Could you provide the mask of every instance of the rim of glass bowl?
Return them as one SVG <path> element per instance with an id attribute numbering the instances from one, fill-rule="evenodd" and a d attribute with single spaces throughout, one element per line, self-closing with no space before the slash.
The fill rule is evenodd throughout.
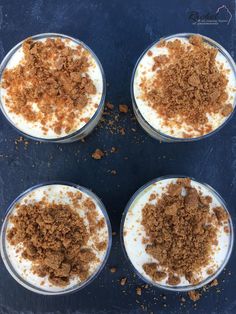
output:
<path id="1" fill-rule="evenodd" d="M 95 125 L 94 124 L 96 120 L 99 116 L 103 109 L 105 100 L 106 90 L 106 83 L 105 74 L 101 63 L 96 55 L 91 48 L 90 48 L 83 42 L 73 37 L 64 34 L 56 33 L 42 33 L 34 35 L 29 37 L 35 40 L 40 40 L 40 39 L 53 37 L 54 38 L 70 39 L 77 44 L 81 45 L 84 48 L 89 51 L 97 64 L 101 72 L 102 77 L 103 87 L 101 99 L 98 107 L 96 111 L 90 120 L 83 127 L 76 131 L 68 135 L 62 137 L 54 138 L 49 139 L 45 138 L 36 137 L 26 133 L 15 126 L 15 125 L 5 111 L 4 106 L 2 100 L 1 91 L 0 87 L 0 108 L 3 114 L 7 120 L 14 128 L 17 131 L 24 136 L 29 138 L 33 140 L 44 142 L 64 142 L 68 141 L 73 138 L 81 135 L 85 132 L 91 127 L 91 131 Z M 14 53 L 18 50 L 25 40 L 24 39 L 13 47 L 7 54 L 2 61 L 0 65 L 0 83 L 2 80 L 2 76 L 5 69 L 7 65 Z"/>
<path id="2" fill-rule="evenodd" d="M 73 183 L 62 181 L 51 181 L 49 182 L 41 183 L 33 186 L 22 193 L 11 203 L 4 214 L 4 219 L 2 224 L 1 233 L 0 249 L 1 253 L 2 259 L 6 268 L 12 277 L 21 285 L 25 288 L 36 293 L 44 295 L 62 295 L 67 294 L 78 291 L 82 289 L 88 285 L 99 275 L 106 264 L 107 260 L 109 256 L 112 244 L 112 232 L 110 220 L 105 207 L 101 200 L 90 190 L 82 186 Z M 50 291 L 42 289 L 39 287 L 35 286 L 22 278 L 17 272 L 12 265 L 7 255 L 6 246 L 6 233 L 8 222 L 9 217 L 13 210 L 16 203 L 29 193 L 43 186 L 58 185 L 56 184 L 73 187 L 81 191 L 86 194 L 90 197 L 95 200 L 105 218 L 108 230 L 108 243 L 106 251 L 104 258 L 102 262 L 98 267 L 96 271 L 85 281 L 72 287 L 58 291 Z"/>
<path id="3" fill-rule="evenodd" d="M 217 191 L 215 191 L 212 187 L 205 183 L 200 182 L 195 179 L 194 178 L 182 175 L 169 175 L 165 176 L 159 177 L 148 182 L 138 189 L 133 195 L 128 202 L 122 215 L 120 230 L 120 238 L 123 251 L 133 270 L 138 276 L 141 279 L 148 284 L 166 290 L 178 292 L 185 292 L 200 288 L 214 280 L 222 271 L 228 262 L 232 252 L 234 241 L 234 232 L 232 220 L 231 216 L 227 208 L 226 204 L 224 200 Z M 208 189 L 217 199 L 228 214 L 228 218 L 230 230 L 229 248 L 226 256 L 223 262 L 214 274 L 208 277 L 197 285 L 179 286 L 168 286 L 157 283 L 144 276 L 136 269 L 128 255 L 125 245 L 123 236 L 124 226 L 127 214 L 131 206 L 139 194 L 143 192 L 150 186 L 155 183 L 167 179 L 177 179 L 179 178 L 189 178 L 193 181 L 202 185 Z"/>
<path id="4" fill-rule="evenodd" d="M 235 112 L 236 102 L 236 94 L 235 92 L 233 103 L 233 110 L 232 112 L 221 125 L 214 130 L 202 136 L 195 137 L 191 138 L 182 138 L 170 136 L 156 129 L 144 118 L 139 109 L 137 105 L 136 100 L 134 93 L 134 80 L 137 68 L 140 62 L 144 56 L 148 51 L 152 47 L 162 40 L 168 40 L 176 37 L 185 38 L 189 38 L 190 36 L 197 35 L 201 36 L 205 40 L 203 41 L 207 43 L 211 46 L 218 49 L 219 52 L 227 59 L 234 74 L 234 76 L 236 81 L 236 65 L 233 59 L 226 49 L 219 44 L 219 43 L 208 37 L 197 33 L 179 33 L 163 37 L 154 42 L 146 48 L 138 59 L 135 65 L 134 69 L 132 73 L 130 90 L 131 92 L 131 96 L 134 112 L 142 121 L 145 125 L 147 129 L 143 129 L 153 137 L 157 139 L 162 139 L 171 142 L 190 142 L 200 140 L 208 137 L 214 134 L 220 130 L 225 124 L 229 122 Z M 148 128 L 151 132 L 149 133 Z"/>

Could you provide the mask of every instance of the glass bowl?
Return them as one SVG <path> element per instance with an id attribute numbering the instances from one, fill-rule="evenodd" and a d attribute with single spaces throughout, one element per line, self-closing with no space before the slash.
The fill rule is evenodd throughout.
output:
<path id="1" fill-rule="evenodd" d="M 200 288 L 214 280 L 222 271 L 226 265 L 229 259 L 232 252 L 233 245 L 234 239 L 234 233 L 232 221 L 229 212 L 223 199 L 213 188 L 208 185 L 204 183 L 200 183 L 191 177 L 191 182 L 195 183 L 200 186 L 216 200 L 217 204 L 219 203 L 225 210 L 228 214 L 229 239 L 227 241 L 226 251 L 222 262 L 214 274 L 210 275 L 199 283 L 195 285 L 191 284 L 180 285 L 176 286 L 172 286 L 156 282 L 148 278 L 142 270 L 143 263 L 148 262 L 152 262 L 154 261 L 147 261 L 147 257 L 140 253 L 144 248 L 138 250 L 138 244 L 142 239 L 143 234 L 145 234 L 141 228 L 137 233 L 133 230 L 136 220 L 129 223 L 133 226 L 127 231 L 128 226 L 127 217 L 130 219 L 130 217 L 135 217 L 134 211 L 137 210 L 139 211 L 138 207 L 143 207 L 148 200 L 149 195 L 152 193 L 151 188 L 155 183 L 162 184 L 166 180 L 172 180 L 180 178 L 187 178 L 181 175 L 177 176 L 174 176 L 166 176 L 157 178 L 147 183 L 137 190 L 131 198 L 128 203 L 126 207 L 122 216 L 120 231 L 121 242 L 124 253 L 131 266 L 134 272 L 146 283 L 159 288 L 166 290 L 180 292 L 184 292 L 189 291 Z M 129 249 L 124 238 L 128 233 L 131 234 L 130 238 L 132 241 Z M 146 193 L 146 198 L 145 202 L 140 200 Z M 136 255 L 130 258 L 130 252 Z M 128 213 L 132 208 L 132 213 Z M 138 262 L 138 257 L 141 259 Z M 131 216 L 127 216 L 128 214 Z"/>
<path id="2" fill-rule="evenodd" d="M 151 44 L 141 55 L 136 63 L 132 74 L 131 83 L 130 89 L 132 102 L 134 113 L 139 123 L 144 130 L 152 137 L 158 140 L 165 142 L 190 142 L 200 140 L 205 138 L 216 133 L 231 119 L 233 115 L 235 110 L 231 113 L 219 127 L 212 131 L 202 136 L 195 137 L 191 138 L 180 138 L 171 136 L 161 132 L 152 126 L 144 117 L 141 113 L 138 107 L 134 93 L 134 82 L 136 74 L 136 71 L 141 61 L 144 56 L 152 47 L 160 42 L 160 40 L 169 40 L 177 37 L 185 39 L 190 37 L 194 35 L 198 35 L 202 37 L 205 43 L 209 44 L 210 46 L 215 48 L 225 57 L 229 64 L 233 72 L 236 83 L 236 65 L 233 59 L 227 51 L 218 43 L 212 39 L 207 37 L 200 34 L 190 33 L 179 33 L 162 38 Z M 236 92 L 234 92 L 233 108 L 235 109 L 236 101 Z M 235 88 L 236 91 L 236 85 Z"/>
<path id="3" fill-rule="evenodd" d="M 0 107 L 3 114 L 9 123 L 22 135 L 33 140 L 44 142 L 64 143 L 68 143 L 76 141 L 81 139 L 87 136 L 95 127 L 98 123 L 102 115 L 104 107 L 106 91 L 106 84 L 105 75 L 101 64 L 99 60 L 95 54 L 86 44 L 79 40 L 69 36 L 63 34 L 55 33 L 41 33 L 43 34 L 38 34 L 30 37 L 34 40 L 37 40 L 49 38 L 57 38 L 68 39 L 72 41 L 76 44 L 80 45 L 91 54 L 98 66 L 101 72 L 103 88 L 100 102 L 96 111 L 89 121 L 81 128 L 74 132 L 68 135 L 62 137 L 50 138 L 46 138 L 36 137 L 24 132 L 17 127 L 6 112 L 2 101 L 1 88 L 0 89 Z M 1 83 L 3 73 L 7 65 L 11 58 L 14 54 L 22 45 L 24 41 L 23 40 L 11 49 L 5 57 L 1 63 L 0 68 L 0 81 Z"/>
<path id="4" fill-rule="evenodd" d="M 112 233 L 110 221 L 105 207 L 99 198 L 92 192 L 86 188 L 83 187 L 76 184 L 60 181 L 54 181 L 36 185 L 30 188 L 24 192 L 19 195 L 10 205 L 6 211 L 1 230 L 1 235 L 0 248 L 2 259 L 8 271 L 13 278 L 20 284 L 27 289 L 36 293 L 44 295 L 62 295 L 67 294 L 78 291 L 84 288 L 92 282 L 100 273 L 104 267 L 106 263 L 110 253 L 112 242 Z M 23 198 L 33 191 L 37 190 L 39 188 L 53 185 L 60 185 L 72 187 L 83 193 L 92 199 L 96 203 L 104 217 L 107 226 L 108 234 L 108 242 L 106 251 L 101 264 L 97 266 L 96 270 L 84 281 L 78 284 L 76 284 L 68 288 L 65 287 L 58 291 L 53 291 L 49 289 L 39 287 L 30 283 L 19 274 L 13 266 L 7 253 L 6 240 L 7 228 L 10 216 L 16 204 Z"/>

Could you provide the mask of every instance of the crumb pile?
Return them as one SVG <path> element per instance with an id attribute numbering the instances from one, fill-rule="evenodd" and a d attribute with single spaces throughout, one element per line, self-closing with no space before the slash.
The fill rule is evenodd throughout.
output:
<path id="1" fill-rule="evenodd" d="M 137 129 L 133 128 L 137 126 L 137 121 L 132 112 L 128 109 L 128 105 L 124 104 L 115 105 L 109 102 L 107 102 L 105 107 L 104 110 L 103 115 L 97 128 L 100 129 L 104 129 L 110 133 L 112 135 L 118 135 L 125 136 L 127 132 L 136 130 Z"/>
<path id="2" fill-rule="evenodd" d="M 151 79 L 143 78 L 140 86 L 142 90 L 142 98 L 147 101 L 148 105 L 154 108 L 167 126 L 181 126 L 184 122 L 188 127 L 190 131 L 183 136 L 187 137 L 191 137 L 191 131 L 196 131 L 201 135 L 208 133 L 212 130 L 212 125 L 208 119 L 208 115 L 217 114 L 224 117 L 229 115 L 233 110 L 232 105 L 227 103 L 228 99 L 227 84 L 228 82 L 225 71 L 221 65 L 217 64 L 216 57 L 218 50 L 204 43 L 202 37 L 196 35 L 189 38 L 188 44 L 182 42 L 178 39 L 171 41 L 160 41 L 157 47 L 163 47 L 168 49 L 168 54 L 164 54 L 157 56 L 153 56 L 151 52 L 147 55 L 154 59 L 154 65 L 152 71 L 156 73 Z"/>
<path id="3" fill-rule="evenodd" d="M 79 45 L 75 47 L 69 47 L 66 41 L 59 38 L 55 39 L 48 38 L 44 41 L 35 41 L 29 38 L 23 44 L 23 49 L 24 57 L 21 63 L 14 68 L 4 69 L 2 87 L 7 90 L 6 106 L 14 113 L 21 116 L 29 122 L 38 122 L 42 125 L 42 129 L 46 134 L 48 128 L 53 129 L 55 133 L 59 135 L 63 132 L 69 133 L 76 129 L 77 120 L 83 110 L 89 103 L 92 95 L 96 94 L 96 88 L 87 72 L 91 64 L 89 52 Z M 37 108 L 33 105 L 37 103 Z"/>
<path id="4" fill-rule="evenodd" d="M 178 285 L 182 276 L 186 278 L 191 284 L 198 284 L 201 280 L 201 270 L 209 265 L 215 248 L 218 243 L 217 239 L 219 228 L 221 228 L 228 218 L 226 211 L 221 207 L 209 208 L 212 201 L 211 196 L 203 196 L 201 192 L 191 186 L 191 179 L 178 179 L 176 183 L 168 184 L 167 191 L 160 196 L 156 196 L 156 203 L 147 203 L 142 210 L 142 224 L 144 227 L 147 238 L 143 239 L 146 244 L 146 252 L 154 258 L 157 262 L 143 264 L 144 271 L 155 281 L 160 281 L 166 278 L 166 283 L 170 285 Z"/>
<path id="5" fill-rule="evenodd" d="M 96 207 L 92 200 L 88 198 L 81 203 L 81 192 L 75 193 L 67 192 L 73 199 L 74 207 L 82 207 L 86 209 L 86 214 L 89 224 L 87 227 L 84 219 L 72 206 L 63 204 L 49 203 L 44 199 L 38 202 L 27 204 L 17 204 L 15 214 L 10 216 L 10 222 L 14 225 L 7 231 L 7 238 L 10 244 L 19 247 L 21 252 L 22 258 L 32 261 L 32 272 L 40 277 L 47 276 L 49 281 L 52 285 L 63 287 L 67 286 L 71 279 L 78 277 L 80 281 L 84 281 L 91 275 L 91 271 L 90 267 L 94 264 L 98 264 L 99 260 L 91 246 L 91 238 L 95 236 L 95 241 L 96 251 L 104 251 L 107 246 L 107 241 L 102 241 L 98 238 L 97 231 L 105 226 L 104 218 L 98 219 L 97 214 Z"/>

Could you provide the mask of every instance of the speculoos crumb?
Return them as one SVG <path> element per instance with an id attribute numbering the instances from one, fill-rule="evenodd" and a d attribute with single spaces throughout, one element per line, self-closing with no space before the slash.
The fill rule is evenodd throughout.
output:
<path id="1" fill-rule="evenodd" d="M 200 293 L 198 291 L 194 290 L 190 291 L 188 293 L 189 298 L 193 301 L 195 302 L 199 300 L 200 298 Z"/>
<path id="2" fill-rule="evenodd" d="M 80 45 L 74 48 L 67 46 L 65 42 L 59 38 L 55 39 L 49 38 L 44 41 L 35 41 L 29 37 L 23 44 L 24 59 L 20 64 L 13 68 L 4 70 L 3 77 L 2 87 L 6 89 L 9 98 L 6 98 L 6 104 L 9 108 L 11 112 L 21 116 L 28 121 L 40 123 L 45 133 L 50 129 L 53 129 L 55 133 L 59 135 L 63 132 L 68 133 L 76 129 L 77 119 L 83 110 L 89 103 L 92 95 L 96 94 L 96 88 L 87 72 L 90 66 L 89 52 L 84 49 Z M 37 111 L 33 109 L 32 103 L 36 103 L 38 107 Z M 86 117 L 84 123 L 89 121 Z"/>
<path id="3" fill-rule="evenodd" d="M 100 149 L 96 149 L 92 154 L 92 158 L 96 160 L 99 160 L 103 158 L 104 156 L 104 152 Z"/>
<path id="4" fill-rule="evenodd" d="M 113 110 L 114 109 L 114 105 L 112 103 L 108 102 L 107 101 L 106 106 L 109 110 Z"/>
<path id="5" fill-rule="evenodd" d="M 211 287 L 214 287 L 218 285 L 218 280 L 216 279 L 214 279 L 210 284 Z"/>
<path id="6" fill-rule="evenodd" d="M 17 204 L 15 214 L 10 216 L 10 222 L 14 225 L 7 231 L 7 239 L 11 245 L 17 246 L 19 243 L 23 248 L 21 252 L 22 258 L 32 261 L 32 272 L 41 277 L 48 276 L 48 280 L 52 285 L 63 287 L 68 285 L 71 278 L 78 277 L 81 281 L 85 281 L 90 275 L 90 267 L 95 263 L 99 262 L 95 252 L 90 248 L 89 241 L 93 236 L 98 251 L 102 251 L 106 249 L 107 241 L 102 241 L 102 245 L 98 246 L 101 240 L 96 231 L 104 227 L 104 222 L 97 220 L 95 206 L 92 200 L 88 199 L 79 206 L 86 206 L 87 213 L 92 213 L 93 218 L 87 216 L 89 228 L 85 225 L 85 221 L 74 208 L 69 205 L 62 204 L 50 203 L 43 199 L 41 201 L 27 204 Z M 74 194 L 76 203 L 81 197 L 80 192 Z"/>
<path id="7" fill-rule="evenodd" d="M 112 273 L 116 273 L 117 269 L 116 267 L 110 267 L 110 272 Z"/>
<path id="8" fill-rule="evenodd" d="M 208 266 L 211 260 L 212 254 L 214 249 L 217 244 L 217 238 L 219 229 L 222 224 L 227 222 L 228 216 L 224 209 L 220 207 L 210 208 L 212 200 L 210 196 L 203 196 L 201 192 L 191 186 L 191 180 L 187 178 L 185 179 L 178 179 L 175 183 L 171 183 L 167 186 L 167 190 L 157 198 L 155 203 L 148 202 L 142 209 L 142 222 L 146 235 L 143 239 L 147 253 L 158 262 L 146 263 L 143 266 L 144 271 L 156 282 L 166 279 L 166 283 L 173 285 L 178 285 L 182 276 L 186 278 L 191 284 L 195 284 L 201 281 L 200 275 L 201 269 Z"/>
<path id="9" fill-rule="evenodd" d="M 127 113 L 128 111 L 128 106 L 125 104 L 120 104 L 119 107 L 119 111 L 122 113 Z"/>
<path id="10" fill-rule="evenodd" d="M 124 286 L 127 282 L 127 278 L 125 277 L 123 278 L 121 278 L 120 283 L 121 286 Z"/>
<path id="11" fill-rule="evenodd" d="M 136 294 L 140 296 L 142 295 L 142 291 L 141 287 L 137 287 L 136 290 Z"/>

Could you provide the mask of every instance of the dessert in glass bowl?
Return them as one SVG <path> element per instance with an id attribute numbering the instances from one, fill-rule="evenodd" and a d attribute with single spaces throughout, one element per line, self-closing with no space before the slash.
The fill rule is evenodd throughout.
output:
<path id="1" fill-rule="evenodd" d="M 162 177 L 149 182 L 137 191 L 129 202 L 124 213 L 121 228 L 122 241 L 126 256 L 133 266 L 138 275 L 146 282 L 164 289 L 178 291 L 189 291 L 201 287 L 216 278 L 226 265 L 232 251 L 233 241 L 233 232 L 232 221 L 223 199 L 210 187 L 193 179 L 182 177 Z"/>
<path id="2" fill-rule="evenodd" d="M 3 224 L 1 234 L 1 253 L 3 261 L 11 275 L 22 285 L 28 289 L 37 293 L 49 295 L 66 294 L 83 288 L 97 276 L 104 266 L 108 257 L 111 246 L 111 228 L 108 216 L 103 204 L 92 192 L 80 186 L 68 183 L 54 182 L 39 185 L 31 188 L 22 194 L 12 203 L 7 211 Z"/>
<path id="3" fill-rule="evenodd" d="M 187 141 L 191 141 L 203 138 L 212 134 L 221 128 L 232 115 L 235 106 L 236 92 L 236 67 L 232 58 L 226 50 L 213 40 L 204 36 L 195 34 L 177 34 L 162 39 L 152 45 L 142 54 L 137 63 L 134 70 L 131 85 L 131 92 L 134 112 L 141 126 L 152 136 L 157 139 L 170 142 Z"/>
<path id="4" fill-rule="evenodd" d="M 105 93 L 105 78 L 102 67 L 98 59 L 89 47 L 77 39 L 61 34 L 48 33 L 33 36 L 16 45 L 6 56 L 2 62 L 0 70 L 1 80 L 0 96 L 2 112 L 10 123 L 19 131 L 24 135 L 36 140 L 52 142 L 72 142 L 82 138 L 89 134 L 96 125 L 101 117 L 104 105 Z"/>

